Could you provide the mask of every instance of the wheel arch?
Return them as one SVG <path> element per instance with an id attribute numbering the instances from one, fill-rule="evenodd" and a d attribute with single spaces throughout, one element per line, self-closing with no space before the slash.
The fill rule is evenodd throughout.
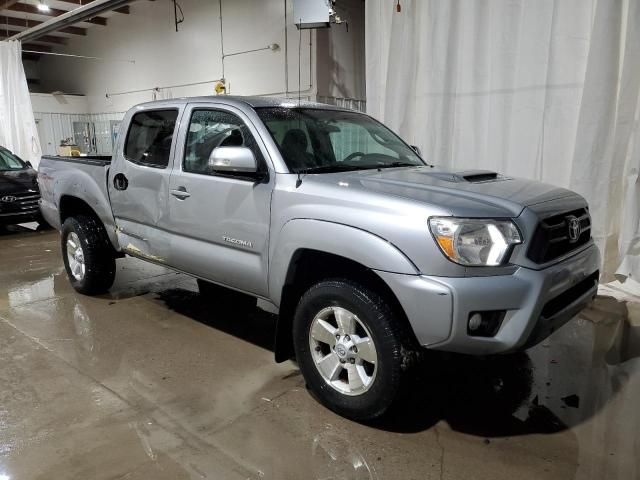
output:
<path id="1" fill-rule="evenodd" d="M 275 358 L 278 363 L 292 358 L 294 353 L 292 329 L 295 311 L 301 297 L 311 286 L 323 280 L 339 278 L 350 280 L 373 290 L 387 301 L 398 317 L 409 329 L 413 333 L 403 308 L 397 297 L 383 279 L 372 269 L 354 260 L 333 253 L 307 248 L 299 248 L 293 253 L 284 281 L 280 298 L 279 313 L 276 330 L 275 349 Z"/>
<path id="2" fill-rule="evenodd" d="M 88 202 L 81 198 L 70 194 L 65 194 L 60 197 L 58 211 L 59 209 L 60 225 L 63 225 L 67 218 L 79 215 L 86 215 L 96 219 L 104 228 L 113 246 L 118 245 L 114 228 L 109 228 L 97 212 Z"/>

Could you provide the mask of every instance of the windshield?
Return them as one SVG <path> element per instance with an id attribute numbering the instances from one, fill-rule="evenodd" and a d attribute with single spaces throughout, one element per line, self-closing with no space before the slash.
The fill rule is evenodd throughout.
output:
<path id="1" fill-rule="evenodd" d="M 4 149 L 0 149 L 0 171 L 22 170 L 27 168 L 27 165 L 19 158 L 8 151 Z"/>
<path id="2" fill-rule="evenodd" d="M 272 135 L 290 171 L 295 172 L 317 173 L 378 168 L 389 168 L 405 166 L 421 166 L 425 165 L 413 149 L 382 124 L 365 115 L 353 112 L 305 108 L 257 108 L 258 114 Z"/>

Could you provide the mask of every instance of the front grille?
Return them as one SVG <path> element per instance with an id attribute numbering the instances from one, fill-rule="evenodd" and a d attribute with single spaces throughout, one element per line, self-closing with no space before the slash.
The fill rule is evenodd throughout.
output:
<path id="1" fill-rule="evenodd" d="M 588 210 L 584 208 L 579 209 L 556 215 L 543 219 L 538 225 L 534 234 L 531 240 L 531 245 L 528 250 L 527 257 L 534 262 L 540 264 L 547 263 L 572 251 L 583 245 L 589 241 L 591 237 L 591 219 Z M 573 240 L 570 235 L 570 221 L 575 217 L 580 225 L 580 234 Z"/>
<path id="2" fill-rule="evenodd" d="M 594 287 L 599 282 L 599 272 L 597 271 L 588 277 L 545 304 L 541 313 L 542 317 L 549 319 L 577 300 Z"/>
<path id="3" fill-rule="evenodd" d="M 27 192 L 7 195 L 0 194 L 0 213 L 5 214 L 15 214 L 35 212 L 39 209 L 40 194 L 37 192 Z M 15 201 L 2 201 L 2 199 L 8 197 L 15 197 Z"/>

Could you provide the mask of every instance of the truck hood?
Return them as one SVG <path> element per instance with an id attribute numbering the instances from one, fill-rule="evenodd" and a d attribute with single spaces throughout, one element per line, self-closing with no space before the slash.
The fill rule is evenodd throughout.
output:
<path id="1" fill-rule="evenodd" d="M 38 192 L 37 175 L 34 169 L 26 169 L 24 170 L 0 171 L 0 197 L 8 195 L 32 192 Z"/>
<path id="2" fill-rule="evenodd" d="M 518 216 L 525 207 L 565 197 L 576 196 L 572 191 L 535 181 L 513 178 L 499 175 L 494 172 L 480 171 L 451 172 L 426 166 L 377 170 L 364 170 L 341 174 L 342 180 L 359 184 L 363 189 L 384 194 L 401 197 L 444 207 L 451 215 L 481 216 Z"/>

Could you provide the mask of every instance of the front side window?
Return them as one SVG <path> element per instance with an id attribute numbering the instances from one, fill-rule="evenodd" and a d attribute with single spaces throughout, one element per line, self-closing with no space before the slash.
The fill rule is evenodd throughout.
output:
<path id="1" fill-rule="evenodd" d="M 183 169 L 187 172 L 212 175 L 214 171 L 209 167 L 209 158 L 214 149 L 218 147 L 247 147 L 253 151 L 260 169 L 264 169 L 263 157 L 254 137 L 244 122 L 237 116 L 229 112 L 218 110 L 195 110 L 192 115 L 187 136 Z"/>
<path id="2" fill-rule="evenodd" d="M 132 118 L 125 145 L 124 154 L 127 160 L 147 166 L 158 168 L 165 168 L 169 165 L 170 152 L 178 114 L 178 109 L 170 110 L 156 110 L 137 113 Z"/>
<path id="3" fill-rule="evenodd" d="M 21 160 L 18 157 L 3 149 L 0 149 L 0 171 L 23 170 L 27 168 L 27 165 Z"/>
<path id="4" fill-rule="evenodd" d="M 382 124 L 367 116 L 359 113 L 339 110 L 304 108 L 279 108 L 257 108 L 258 114 L 267 127 L 275 141 L 290 171 L 295 172 L 327 172 L 351 170 L 426 165 L 413 149 Z"/>

